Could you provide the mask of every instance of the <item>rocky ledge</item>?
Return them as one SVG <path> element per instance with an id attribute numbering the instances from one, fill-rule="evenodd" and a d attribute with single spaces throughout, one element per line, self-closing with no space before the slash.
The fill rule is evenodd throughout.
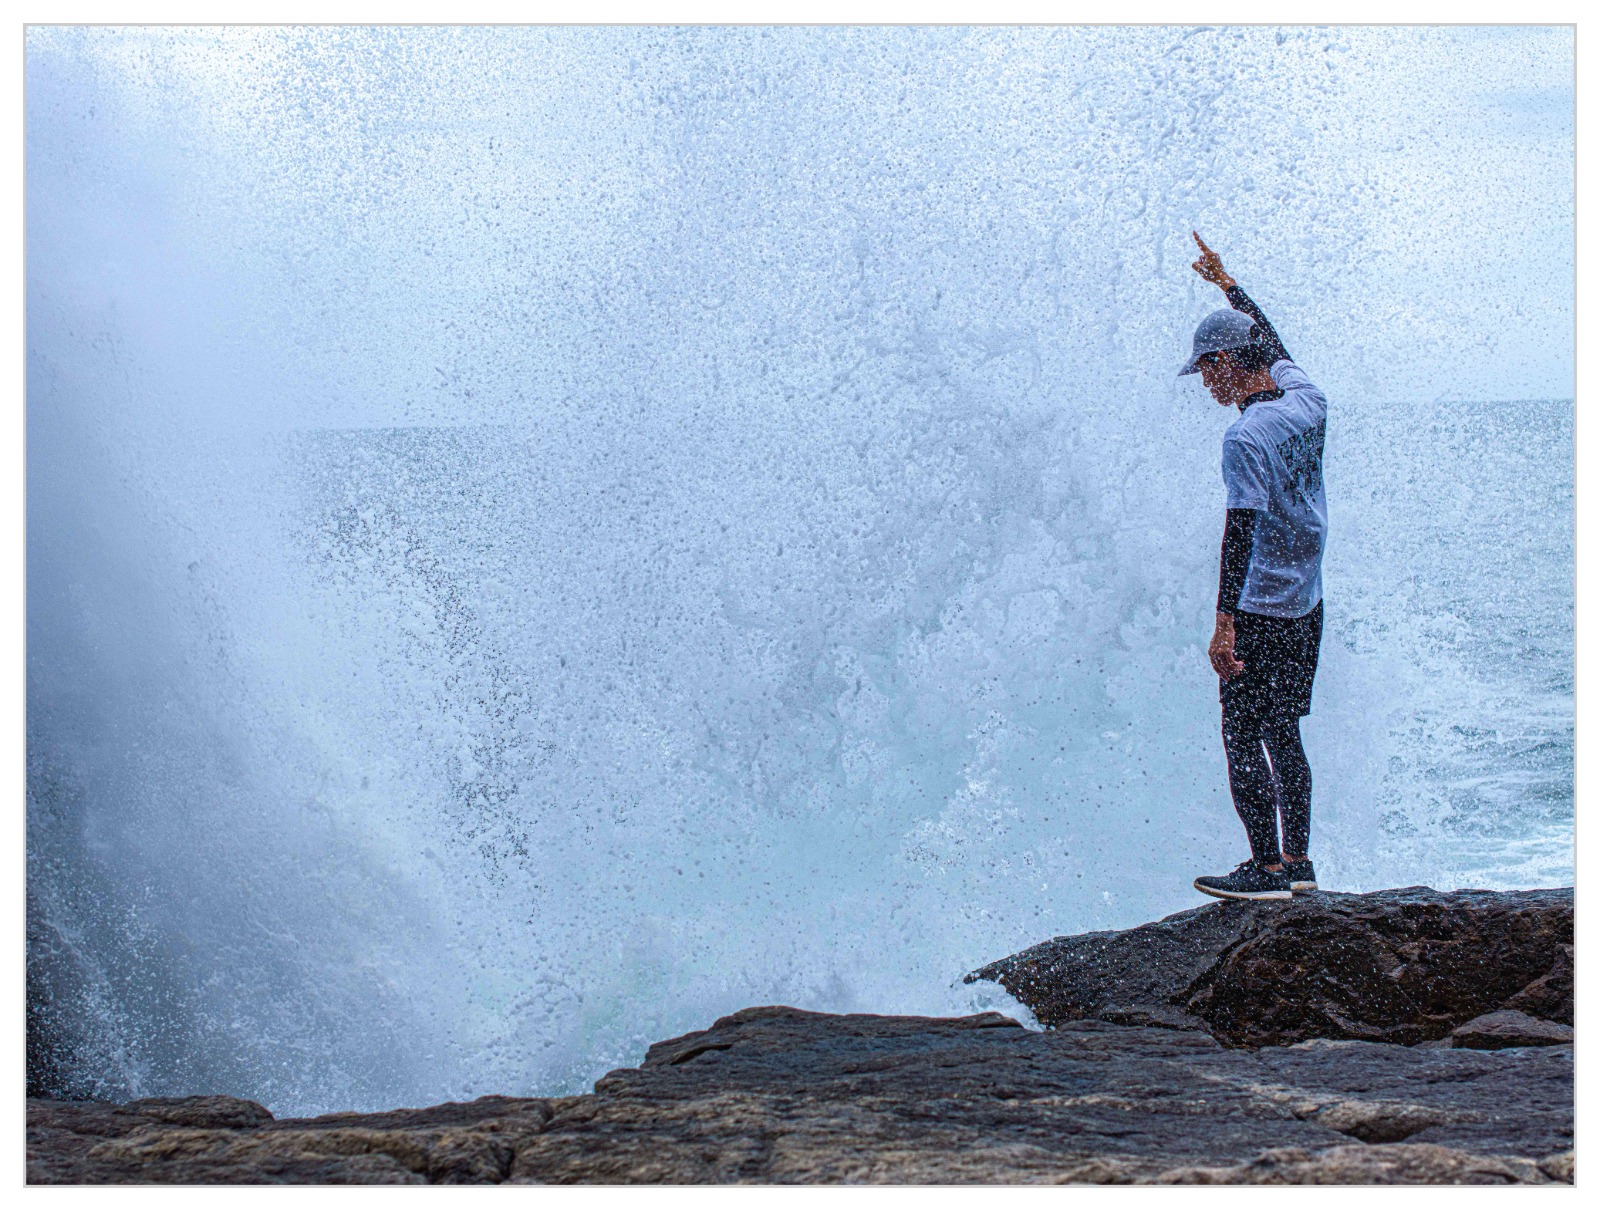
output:
<path id="1" fill-rule="evenodd" d="M 1410 889 L 1367 896 L 1313 896 L 1278 905 L 1213 904 L 1136 930 L 1056 939 L 972 974 L 1002 982 L 1054 1028 L 1038 1033 L 994 1012 L 965 1018 L 836 1016 L 777 1006 L 740 1011 L 701 1031 L 653 1045 L 640 1067 L 608 1073 L 590 1095 L 548 1099 L 488 1098 L 424 1109 L 277 1121 L 259 1104 L 226 1097 L 148 1099 L 123 1105 L 29 1100 L 29 1182 L 274 1183 L 650 1182 L 1537 1183 L 1572 1181 L 1571 892 L 1449 893 Z"/>
<path id="2" fill-rule="evenodd" d="M 1495 1014 L 1487 1030 L 1524 1029 L 1529 1043 L 1570 1042 L 1573 1019 L 1573 890 L 1440 892 L 1414 887 L 1366 894 L 1314 893 L 1283 902 L 1217 902 L 1132 929 L 1056 938 L 981 968 L 966 979 L 998 981 L 1048 1028 L 1083 1019 L 1205 1030 L 1226 1046 L 1281 1046 L 1316 1038 L 1414 1044 L 1455 1037 L 1466 1046 L 1494 1046 L 1473 1019 Z"/>

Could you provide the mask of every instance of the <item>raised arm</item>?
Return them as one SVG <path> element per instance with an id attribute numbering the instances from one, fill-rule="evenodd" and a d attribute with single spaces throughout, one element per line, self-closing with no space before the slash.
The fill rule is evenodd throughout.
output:
<path id="1" fill-rule="evenodd" d="M 1231 307 L 1251 317 L 1259 331 L 1257 342 L 1267 355 L 1269 367 L 1280 360 L 1292 360 L 1273 326 L 1257 305 L 1235 282 L 1224 290 Z"/>
<path id="2" fill-rule="evenodd" d="M 1192 233 L 1202 255 L 1192 266 L 1202 278 L 1223 288 L 1230 306 L 1251 318 L 1258 329 L 1257 342 L 1269 358 L 1268 366 L 1282 359 L 1292 360 L 1273 326 L 1256 304 L 1224 269 L 1220 257 L 1203 242 L 1197 233 Z"/>

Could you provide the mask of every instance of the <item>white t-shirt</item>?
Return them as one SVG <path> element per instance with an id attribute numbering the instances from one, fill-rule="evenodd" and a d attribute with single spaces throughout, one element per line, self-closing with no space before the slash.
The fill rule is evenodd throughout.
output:
<path id="1" fill-rule="evenodd" d="M 1250 404 L 1224 435 L 1222 465 L 1228 508 L 1258 510 L 1248 572 L 1238 605 L 1240 611 L 1292 619 L 1310 612 L 1322 599 L 1321 562 L 1328 527 L 1322 463 L 1327 409 L 1326 397 L 1293 361 L 1283 359 L 1273 364 L 1270 374 L 1284 396 Z"/>

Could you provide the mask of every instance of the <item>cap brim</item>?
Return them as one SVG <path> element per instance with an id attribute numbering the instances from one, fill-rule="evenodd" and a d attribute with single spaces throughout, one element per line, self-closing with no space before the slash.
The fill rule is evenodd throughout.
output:
<path id="1" fill-rule="evenodd" d="M 1185 365 L 1179 372 L 1178 377 L 1196 373 L 1199 368 L 1198 364 L 1199 358 L 1204 354 L 1198 354 L 1191 357 Z"/>

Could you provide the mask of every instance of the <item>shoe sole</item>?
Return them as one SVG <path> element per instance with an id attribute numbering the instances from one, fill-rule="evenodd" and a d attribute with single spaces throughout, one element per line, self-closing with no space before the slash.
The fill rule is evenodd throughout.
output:
<path id="1" fill-rule="evenodd" d="M 1291 890 L 1269 890 L 1257 892 L 1246 892 L 1226 891 L 1205 886 L 1197 880 L 1193 885 L 1198 891 L 1217 898 L 1243 900 L 1274 900 L 1289 899 L 1293 896 Z"/>
<path id="2" fill-rule="evenodd" d="M 1317 882 L 1312 881 L 1298 881 L 1290 883 L 1291 892 L 1313 892 L 1319 890 Z"/>

